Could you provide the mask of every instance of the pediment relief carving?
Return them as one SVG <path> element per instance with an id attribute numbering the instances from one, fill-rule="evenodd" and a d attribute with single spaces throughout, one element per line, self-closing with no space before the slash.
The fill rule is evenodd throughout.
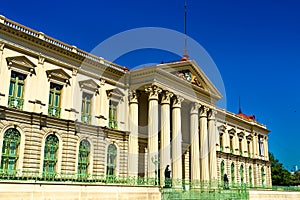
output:
<path id="1" fill-rule="evenodd" d="M 184 69 L 186 70 L 182 70 L 180 71 L 174 72 L 175 75 L 180 78 L 187 81 L 192 84 L 197 86 L 203 89 L 204 89 L 204 83 L 201 82 L 197 76 L 188 69 Z"/>
<path id="2" fill-rule="evenodd" d="M 35 71 L 36 65 L 29 60 L 29 59 L 24 56 L 17 56 L 13 57 L 8 57 L 6 58 L 7 64 L 9 69 L 12 69 L 18 72 L 28 74 L 35 74 Z"/>
<path id="3" fill-rule="evenodd" d="M 89 80 L 80 81 L 79 84 L 80 88 L 83 89 L 94 92 L 97 94 L 99 94 L 99 90 L 100 86 L 93 80 L 91 79 L 87 79 Z"/>
<path id="4" fill-rule="evenodd" d="M 52 70 L 47 70 L 46 73 L 49 81 L 55 82 L 60 84 L 65 83 L 69 85 L 70 83 L 69 79 L 72 77 L 68 74 L 62 69 L 54 69 Z"/>
<path id="5" fill-rule="evenodd" d="M 125 95 L 120 89 L 116 88 L 114 89 L 108 90 L 106 91 L 108 98 L 113 100 L 115 101 L 119 101 L 123 100 L 123 98 Z"/>

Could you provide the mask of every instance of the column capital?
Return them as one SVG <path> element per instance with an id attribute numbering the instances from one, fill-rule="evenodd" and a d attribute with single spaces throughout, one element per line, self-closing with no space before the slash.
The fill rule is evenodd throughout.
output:
<path id="1" fill-rule="evenodd" d="M 191 106 L 190 114 L 198 114 L 200 106 L 202 106 L 198 103 L 193 102 L 190 104 Z"/>
<path id="2" fill-rule="evenodd" d="M 184 98 L 180 96 L 176 95 L 175 97 L 174 95 L 172 106 L 172 108 L 181 108 L 181 103 L 183 102 Z"/>
<path id="3" fill-rule="evenodd" d="M 131 90 L 129 93 L 129 101 L 130 105 L 132 103 L 138 103 L 138 95 L 136 91 L 137 90 Z"/>
<path id="4" fill-rule="evenodd" d="M 207 113 L 209 110 L 210 109 L 206 106 L 202 105 L 200 108 L 200 118 L 205 117 L 207 117 Z"/>
<path id="5" fill-rule="evenodd" d="M 149 94 L 149 100 L 158 100 L 159 96 L 158 98 L 158 94 L 162 92 L 162 89 L 155 85 L 151 85 L 153 86 L 149 86 L 145 88 L 145 92 Z"/>
<path id="6" fill-rule="evenodd" d="M 217 111 L 211 108 L 210 107 L 208 114 L 208 120 L 215 120 L 215 116 L 217 113 Z"/>
<path id="7" fill-rule="evenodd" d="M 173 97 L 174 94 L 171 92 L 167 90 L 166 90 L 162 92 L 162 95 L 161 104 L 170 104 L 170 100 L 172 96 Z"/>

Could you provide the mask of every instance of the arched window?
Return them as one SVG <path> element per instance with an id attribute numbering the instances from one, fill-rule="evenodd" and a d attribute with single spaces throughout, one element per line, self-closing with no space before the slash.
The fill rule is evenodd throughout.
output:
<path id="1" fill-rule="evenodd" d="M 58 159 L 57 157 L 59 145 L 59 141 L 57 137 L 53 134 L 52 134 L 48 136 L 47 137 L 45 142 L 44 153 L 44 157 L 43 172 L 44 176 L 55 176 L 56 172 L 55 170 L 57 161 Z"/>
<path id="2" fill-rule="evenodd" d="M 107 170 L 106 174 L 109 175 L 115 175 L 116 162 L 117 150 L 116 146 L 114 144 L 110 144 L 108 147 L 107 156 Z"/>
<path id="3" fill-rule="evenodd" d="M 82 140 L 80 143 L 79 147 L 78 162 L 78 177 L 82 178 L 87 177 L 88 171 L 89 162 L 90 148 L 90 142 L 89 144 L 88 140 Z"/>
<path id="4" fill-rule="evenodd" d="M 235 168 L 234 163 L 232 163 L 231 166 L 231 182 L 234 183 L 235 181 L 235 174 L 234 176 L 235 172 L 234 166 Z"/>
<path id="5" fill-rule="evenodd" d="M 261 171 L 261 176 L 262 186 L 264 186 L 265 182 L 265 176 L 264 169 L 262 166 Z"/>
<path id="6" fill-rule="evenodd" d="M 15 174 L 16 166 L 18 158 L 19 148 L 21 136 L 18 130 L 14 128 L 10 128 L 4 133 L 2 149 L 1 168 L 5 173 Z"/>
<path id="7" fill-rule="evenodd" d="M 249 166 L 249 180 L 250 188 L 252 185 L 252 168 L 253 167 Z"/>
<path id="8" fill-rule="evenodd" d="M 225 166 L 224 161 L 222 161 L 220 166 L 221 176 L 221 180 L 223 180 L 224 176 L 224 170 Z"/>
<path id="9" fill-rule="evenodd" d="M 242 185 L 244 182 L 244 168 L 242 164 L 240 167 L 240 179 Z"/>

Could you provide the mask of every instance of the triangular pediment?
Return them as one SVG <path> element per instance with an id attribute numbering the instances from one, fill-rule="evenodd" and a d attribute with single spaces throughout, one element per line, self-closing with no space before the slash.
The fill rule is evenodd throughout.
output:
<path id="1" fill-rule="evenodd" d="M 168 72 L 175 76 L 177 78 L 182 80 L 187 83 L 192 85 L 192 86 L 197 88 L 200 90 L 208 92 L 210 94 L 214 95 L 217 99 L 221 99 L 222 95 L 221 94 L 205 74 L 197 64 L 195 61 L 189 60 L 188 61 L 184 61 L 167 64 L 163 64 L 166 66 L 162 67 L 163 70 Z"/>
<path id="2" fill-rule="evenodd" d="M 23 56 L 16 56 L 14 57 L 7 57 L 6 60 L 9 68 L 12 68 L 17 71 L 28 73 L 35 73 L 35 69 L 36 65 L 30 61 L 27 57 Z"/>
<path id="3" fill-rule="evenodd" d="M 70 84 L 69 78 L 70 80 L 71 76 L 62 69 L 54 69 L 52 70 L 47 70 L 46 73 L 49 81 L 55 82 L 60 84 L 67 83 L 65 84 Z"/>
<path id="4" fill-rule="evenodd" d="M 97 93 L 99 88 L 101 87 L 93 80 L 91 79 L 87 79 L 89 80 L 80 81 L 79 84 L 80 88 L 82 88 L 88 90 L 93 91 Z"/>
<path id="5" fill-rule="evenodd" d="M 120 101 L 125 95 L 120 89 L 116 88 L 115 89 L 107 90 L 106 93 L 107 91 L 107 96 L 111 99 L 118 101 Z"/>

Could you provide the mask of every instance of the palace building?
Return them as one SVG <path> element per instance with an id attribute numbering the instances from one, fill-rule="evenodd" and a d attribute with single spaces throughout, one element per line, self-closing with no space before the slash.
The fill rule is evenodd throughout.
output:
<path id="1" fill-rule="evenodd" d="M 236 114 L 217 107 L 216 102 L 222 98 L 221 94 L 204 73 L 195 61 L 187 59 L 131 70 L 91 54 L 10 20 L 0 15 L 0 144 L 1 154 L 0 179 L 45 180 L 69 180 L 81 182 L 94 182 L 106 180 L 117 181 L 123 177 L 134 181 L 146 180 L 154 185 L 166 186 L 164 172 L 168 164 L 171 171 L 172 188 L 182 188 L 207 187 L 214 182 L 222 183 L 225 173 L 230 184 L 245 184 L 249 186 L 271 186 L 271 168 L 268 155 L 268 136 L 269 130 L 252 116 L 247 116 L 241 112 Z"/>

